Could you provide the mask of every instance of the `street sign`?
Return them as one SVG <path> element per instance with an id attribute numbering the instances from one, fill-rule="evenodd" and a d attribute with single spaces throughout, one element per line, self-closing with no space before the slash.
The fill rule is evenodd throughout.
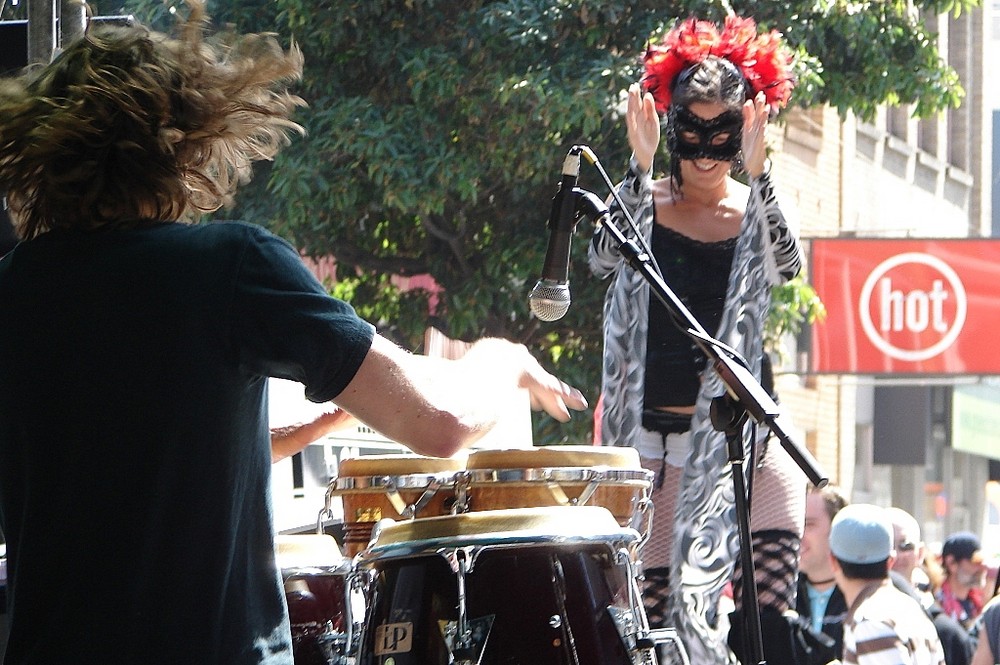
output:
<path id="1" fill-rule="evenodd" d="M 817 373 L 973 375 L 1000 373 L 1000 356 L 995 345 L 1000 344 L 1000 239 L 817 239 L 812 242 L 811 281 L 827 310 L 826 320 L 813 326 L 810 369 Z"/>

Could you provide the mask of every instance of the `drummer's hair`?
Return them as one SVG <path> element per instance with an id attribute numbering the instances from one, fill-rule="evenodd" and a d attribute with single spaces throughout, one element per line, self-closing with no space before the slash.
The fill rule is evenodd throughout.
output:
<path id="1" fill-rule="evenodd" d="M 0 81 L 0 191 L 7 191 L 15 228 L 24 240 L 54 228 L 92 229 L 136 226 L 154 221 L 191 220 L 231 203 L 237 187 L 250 179 L 253 161 L 273 158 L 294 132 L 305 133 L 290 115 L 304 100 L 286 91 L 289 84 L 302 76 L 303 57 L 295 45 L 284 51 L 272 34 L 204 36 L 207 19 L 202 0 L 187 0 L 189 15 L 177 22 L 174 38 L 137 24 L 123 25 L 90 22 L 85 33 L 46 66 L 29 69 L 15 78 Z"/>

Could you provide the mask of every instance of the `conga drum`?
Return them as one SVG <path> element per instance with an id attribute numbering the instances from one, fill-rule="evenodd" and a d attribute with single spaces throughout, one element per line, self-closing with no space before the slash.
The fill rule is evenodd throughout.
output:
<path id="1" fill-rule="evenodd" d="M 621 527 L 606 508 L 563 506 L 475 512 L 379 525 L 372 543 L 354 560 L 360 571 L 369 571 L 366 613 L 359 642 L 358 665 L 445 665 L 462 662 L 483 665 L 619 665 L 654 662 L 646 618 L 640 601 L 629 551 L 641 537 L 635 530 Z"/>
<path id="2" fill-rule="evenodd" d="M 292 634 L 293 658 L 295 665 L 334 665 L 344 662 L 351 649 L 353 626 L 350 587 L 351 560 L 343 556 L 333 536 L 320 534 L 276 535 L 277 556 L 276 563 L 281 571 Z"/>
<path id="3" fill-rule="evenodd" d="M 620 526 L 639 528 L 640 515 L 648 509 L 653 473 L 642 468 L 638 453 L 634 448 L 569 445 L 554 445 L 523 449 L 478 450 L 469 455 L 465 470 L 456 481 L 456 492 L 461 495 L 458 504 L 458 512 L 552 506 L 600 506 L 609 510 Z"/>
<path id="4" fill-rule="evenodd" d="M 345 459 L 340 462 L 337 477 L 330 481 L 327 496 L 339 496 L 343 502 L 344 524 L 344 548 L 347 556 L 352 557 L 367 546 L 375 523 L 383 519 L 410 519 L 446 515 L 450 513 L 454 502 L 454 475 L 465 466 L 464 458 L 436 458 L 413 455 L 373 455 Z"/>

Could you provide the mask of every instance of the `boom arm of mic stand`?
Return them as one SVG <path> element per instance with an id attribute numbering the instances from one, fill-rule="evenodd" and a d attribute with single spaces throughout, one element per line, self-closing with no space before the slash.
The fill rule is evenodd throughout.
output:
<path id="1" fill-rule="evenodd" d="M 813 484 L 820 488 L 828 484 L 829 479 L 820 469 L 818 463 L 809 451 L 797 444 L 781 425 L 779 408 L 749 370 L 708 334 L 697 320 L 667 285 L 658 272 L 651 267 L 649 253 L 640 250 L 634 241 L 627 239 L 615 225 L 605 218 L 603 222 L 606 230 L 614 236 L 621 254 L 635 270 L 639 272 L 649 284 L 654 295 L 666 306 L 673 316 L 681 318 L 688 323 L 687 332 L 711 361 L 714 369 L 726 387 L 727 391 L 757 422 L 765 425 L 777 436 L 783 447 Z"/>
<path id="2" fill-rule="evenodd" d="M 817 488 L 821 488 L 828 484 L 829 478 L 821 471 L 818 463 L 809 451 L 798 444 L 782 427 L 780 412 L 775 402 L 747 368 L 711 343 L 707 344 L 703 341 L 700 345 L 704 350 L 707 346 L 713 349 L 714 353 L 706 352 L 713 361 L 713 367 L 725 385 L 731 397 L 742 405 L 754 420 L 767 426 L 778 439 L 784 449 Z"/>

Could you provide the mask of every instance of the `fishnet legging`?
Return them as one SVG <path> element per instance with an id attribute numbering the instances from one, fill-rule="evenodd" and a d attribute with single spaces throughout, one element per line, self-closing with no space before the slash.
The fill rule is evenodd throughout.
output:
<path id="1" fill-rule="evenodd" d="M 797 564 L 800 539 L 797 535 L 787 531 L 769 530 L 752 534 L 754 572 L 757 585 L 757 596 L 758 606 L 762 609 L 774 609 L 780 614 L 795 606 Z M 742 593 L 743 573 L 738 560 L 733 579 L 734 601 L 737 609 L 742 608 Z"/>
<path id="2" fill-rule="evenodd" d="M 758 446 L 758 458 L 751 482 L 751 530 L 759 607 L 773 609 L 780 613 L 795 607 L 799 547 L 804 520 L 806 490 L 803 474 L 791 458 L 775 442 L 766 440 Z M 673 535 L 673 518 L 682 469 L 665 464 L 660 460 L 642 458 L 643 467 L 656 472 L 652 497 L 654 504 L 654 521 L 652 537 L 642 551 L 645 579 L 643 586 L 643 600 L 650 626 L 667 627 L 670 561 L 669 556 Z M 738 567 L 734 572 L 734 599 L 737 607 L 741 606 L 741 573 Z"/>

